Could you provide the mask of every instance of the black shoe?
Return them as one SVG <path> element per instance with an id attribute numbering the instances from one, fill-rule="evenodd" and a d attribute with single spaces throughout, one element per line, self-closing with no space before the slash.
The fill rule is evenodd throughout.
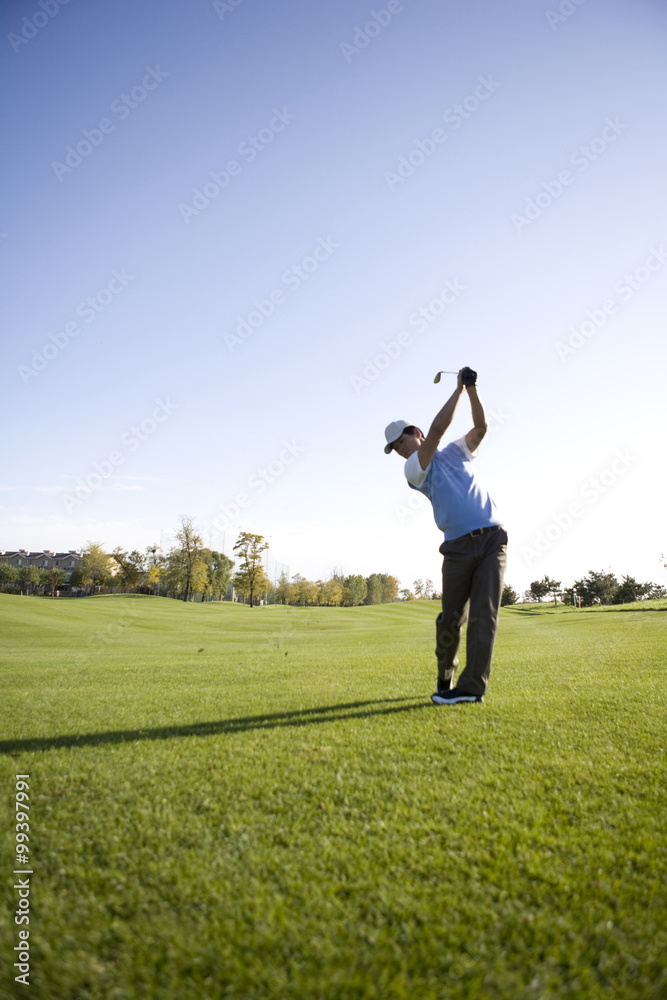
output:
<path id="1" fill-rule="evenodd" d="M 483 702 L 483 696 L 468 694 L 455 687 L 445 691 L 439 690 L 431 696 L 432 702 L 437 705 L 455 704 L 467 702 L 472 703 L 479 703 Z"/>

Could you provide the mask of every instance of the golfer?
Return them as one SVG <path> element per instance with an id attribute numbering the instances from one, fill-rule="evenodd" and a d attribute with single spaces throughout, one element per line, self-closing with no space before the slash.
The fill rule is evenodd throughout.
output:
<path id="1" fill-rule="evenodd" d="M 410 487 L 423 493 L 432 503 L 435 521 L 445 536 L 439 550 L 443 556 L 442 609 L 436 620 L 437 689 L 431 700 L 438 705 L 483 701 L 488 686 L 506 563 L 507 533 L 501 524 L 493 500 L 477 478 L 474 466 L 475 454 L 487 430 L 485 415 L 476 387 L 476 373 L 467 367 L 458 372 L 456 390 L 435 417 L 425 438 L 420 429 L 401 420 L 390 423 L 385 430 L 387 455 L 393 450 L 405 460 L 405 474 Z M 466 435 L 438 450 L 441 440 L 451 423 L 459 400 L 465 391 L 469 396 L 474 426 Z M 453 679 L 457 669 L 462 627 L 467 618 L 466 665 L 453 686 Z"/>

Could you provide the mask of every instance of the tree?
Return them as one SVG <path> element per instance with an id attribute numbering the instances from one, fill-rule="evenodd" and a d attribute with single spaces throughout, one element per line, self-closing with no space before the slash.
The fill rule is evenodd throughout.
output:
<path id="1" fill-rule="evenodd" d="M 234 586 L 239 593 L 250 598 L 250 605 L 253 606 L 255 596 L 272 586 L 261 562 L 262 554 L 269 546 L 263 536 L 246 532 L 241 532 L 234 546 L 234 551 L 238 553 L 241 560 L 239 567 L 233 579 Z"/>
<path id="2" fill-rule="evenodd" d="M 164 560 L 161 555 L 158 556 L 159 547 L 156 543 L 147 547 L 145 551 L 146 555 L 146 567 L 145 584 L 149 587 L 153 595 L 157 594 L 159 597 L 161 579 L 164 575 Z"/>
<path id="3" fill-rule="evenodd" d="M 414 593 L 406 588 L 403 588 L 400 592 L 400 599 L 404 601 L 411 601 L 416 599 Z"/>
<path id="4" fill-rule="evenodd" d="M 180 516 L 180 529 L 176 534 L 176 538 L 179 544 L 177 551 L 180 564 L 183 590 L 184 595 L 183 600 L 188 602 L 192 589 L 192 577 L 195 564 L 203 549 L 203 543 L 200 535 L 196 533 L 193 519 L 186 516 Z"/>
<path id="5" fill-rule="evenodd" d="M 81 584 L 87 588 L 100 587 L 111 581 L 111 566 L 110 557 L 103 551 L 101 543 L 88 541 L 82 554 L 81 573 Z"/>
<path id="6" fill-rule="evenodd" d="M 637 581 L 631 576 L 624 575 L 614 595 L 612 602 L 614 604 L 632 603 L 644 599 L 651 590 L 653 584 L 649 583 L 642 584 Z"/>
<path id="7" fill-rule="evenodd" d="M 318 604 L 319 598 L 319 590 L 318 585 L 313 581 L 307 580 L 302 583 L 300 595 L 304 606 L 314 606 Z"/>
<path id="8" fill-rule="evenodd" d="M 30 594 L 32 589 L 33 592 L 41 581 L 38 567 L 26 564 L 18 568 L 18 580 L 22 590 L 25 588 L 26 595 Z"/>
<path id="9" fill-rule="evenodd" d="M 144 555 L 136 550 L 128 553 L 118 547 L 112 552 L 112 557 L 119 567 L 118 582 L 124 590 L 132 591 L 136 590 L 143 577 L 145 570 L 145 559 Z"/>
<path id="10" fill-rule="evenodd" d="M 217 596 L 221 601 L 227 592 L 231 577 L 231 572 L 234 565 L 234 561 L 224 554 L 216 551 L 205 550 L 205 557 L 208 567 L 210 582 L 210 588 L 213 596 Z"/>
<path id="11" fill-rule="evenodd" d="M 327 581 L 319 583 L 319 592 L 318 596 L 320 604 L 328 606 L 336 606 L 340 605 L 343 595 L 343 586 L 337 579 L 331 579 Z"/>
<path id="12" fill-rule="evenodd" d="M 424 582 L 424 599 L 429 600 L 434 600 L 435 590 L 434 585 L 432 580 L 428 579 Z"/>
<path id="13" fill-rule="evenodd" d="M 203 556 L 199 555 L 193 564 L 190 579 L 191 594 L 202 593 L 204 600 L 211 589 L 210 573 L 208 564 Z"/>
<path id="14" fill-rule="evenodd" d="M 37 588 L 42 582 L 40 571 L 38 567 L 34 565 L 30 567 L 28 576 L 29 586 L 32 588 L 33 594 L 36 592 Z"/>
<path id="15" fill-rule="evenodd" d="M 146 574 L 146 583 L 151 589 L 151 591 L 155 596 L 156 592 L 159 595 L 160 584 L 163 573 L 163 569 L 158 562 L 153 562 L 150 566 Z"/>
<path id="16" fill-rule="evenodd" d="M 279 579 L 277 587 L 275 589 L 275 599 L 283 605 L 292 603 L 293 588 L 286 573 L 283 571 Z"/>
<path id="17" fill-rule="evenodd" d="M 395 577 L 382 573 L 374 573 L 365 579 L 367 590 L 365 599 L 363 603 L 367 605 L 373 605 L 386 603 L 390 603 L 397 599 L 399 584 Z"/>
<path id="18" fill-rule="evenodd" d="M 7 591 L 15 589 L 16 584 L 18 577 L 18 569 L 9 563 L 0 560 L 0 589 Z"/>
<path id="19" fill-rule="evenodd" d="M 365 605 L 375 605 L 383 603 L 383 584 L 380 574 L 374 573 L 366 578 L 367 590 L 365 601 Z"/>
<path id="20" fill-rule="evenodd" d="M 504 584 L 501 600 L 501 606 L 515 605 L 518 601 L 518 595 L 510 585 Z"/>
<path id="21" fill-rule="evenodd" d="M 560 594 L 561 581 L 557 581 L 553 580 L 546 575 L 545 576 L 542 582 L 546 588 L 546 595 L 551 594 L 554 600 L 554 605 L 557 605 L 557 599 Z"/>
<path id="22" fill-rule="evenodd" d="M 583 606 L 592 606 L 596 604 L 607 605 L 611 604 L 619 585 L 617 580 L 613 573 L 608 573 L 591 571 L 588 576 L 574 582 L 575 591 Z"/>
<path id="23" fill-rule="evenodd" d="M 55 592 L 63 583 L 65 579 L 65 573 L 63 569 L 54 566 L 46 570 L 46 582 L 51 591 L 51 595 L 52 599 L 55 599 Z"/>
<path id="24" fill-rule="evenodd" d="M 422 580 L 414 580 L 413 583 L 413 588 L 416 599 L 421 599 L 424 594 L 424 585 Z"/>
<path id="25" fill-rule="evenodd" d="M 356 606 L 364 603 L 367 593 L 367 583 L 364 577 L 360 575 L 350 575 L 345 578 L 343 590 L 343 598 L 341 603 L 345 606 Z"/>
<path id="26" fill-rule="evenodd" d="M 81 568 L 76 568 L 71 573 L 69 577 L 69 585 L 72 590 L 86 589 L 92 584 L 92 580 L 87 575 Z"/>
<path id="27" fill-rule="evenodd" d="M 528 592 L 531 596 L 531 600 L 536 601 L 541 603 L 543 598 L 546 596 L 549 591 L 548 584 L 545 583 L 545 580 L 531 582 L 530 587 Z"/>
<path id="28" fill-rule="evenodd" d="M 292 603 L 302 606 L 316 604 L 318 599 L 318 586 L 313 582 L 308 580 L 300 574 L 296 573 L 293 578 L 292 591 Z"/>
<path id="29" fill-rule="evenodd" d="M 184 560 L 181 550 L 173 547 L 167 554 L 165 562 L 163 574 L 165 579 L 168 595 L 172 596 L 179 599 L 185 594 L 186 588 L 187 577 Z"/>

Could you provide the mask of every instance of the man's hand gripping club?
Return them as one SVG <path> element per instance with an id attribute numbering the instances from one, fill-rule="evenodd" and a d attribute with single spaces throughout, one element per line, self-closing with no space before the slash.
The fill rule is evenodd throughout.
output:
<path id="1" fill-rule="evenodd" d="M 469 396 L 474 426 L 466 435 L 466 445 L 472 453 L 477 449 L 487 431 L 487 427 L 483 407 L 478 395 L 476 385 L 477 373 L 470 368 L 466 367 L 457 372 L 457 388 L 435 417 L 425 438 L 418 449 L 418 454 L 420 465 L 423 470 L 429 466 L 444 434 L 452 422 L 459 399 L 465 389 Z"/>

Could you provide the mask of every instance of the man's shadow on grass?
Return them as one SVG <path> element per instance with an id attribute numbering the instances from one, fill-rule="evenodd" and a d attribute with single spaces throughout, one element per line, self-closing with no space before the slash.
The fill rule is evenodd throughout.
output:
<path id="1" fill-rule="evenodd" d="M 52 749 L 71 748 L 148 740 L 160 740 L 192 736 L 203 737 L 217 735 L 226 735 L 254 730 L 268 730 L 284 728 L 309 726 L 315 724 L 402 713 L 427 707 L 431 703 L 413 698 L 402 697 L 361 701 L 269 714 L 265 714 L 183 725 L 132 730 L 39 737 L 0 741 L 0 754 L 16 754 L 21 752 Z"/>

